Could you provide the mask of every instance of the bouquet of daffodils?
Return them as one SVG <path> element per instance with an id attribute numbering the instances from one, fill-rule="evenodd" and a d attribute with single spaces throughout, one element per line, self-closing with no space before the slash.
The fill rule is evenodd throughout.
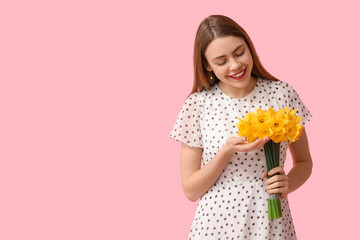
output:
<path id="1" fill-rule="evenodd" d="M 300 123 L 301 117 L 296 115 L 297 108 L 291 111 L 288 107 L 276 111 L 271 107 L 266 111 L 259 108 L 256 113 L 250 112 L 246 115 L 243 120 L 238 117 L 239 121 L 236 125 L 238 129 L 238 136 L 246 136 L 248 143 L 260 138 L 270 137 L 270 140 L 264 144 L 264 148 L 267 170 L 268 172 L 279 165 L 280 145 L 281 141 L 289 141 L 289 143 L 297 141 L 300 137 L 304 127 Z M 280 194 L 270 194 L 268 201 L 268 219 L 276 219 L 282 217 L 281 206 L 279 198 Z M 273 176 L 268 176 L 269 178 Z"/>

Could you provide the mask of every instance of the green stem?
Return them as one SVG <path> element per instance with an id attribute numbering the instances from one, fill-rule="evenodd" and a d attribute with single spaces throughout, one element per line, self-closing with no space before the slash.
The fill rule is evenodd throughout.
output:
<path id="1" fill-rule="evenodd" d="M 271 199 L 268 199 L 268 217 L 269 219 L 273 219 L 274 218 L 273 213 L 272 203 Z"/>
<path id="2" fill-rule="evenodd" d="M 264 144 L 264 152 L 266 160 L 266 167 L 268 172 L 272 169 L 278 166 L 279 166 L 280 148 L 280 143 L 276 143 L 271 140 L 268 141 L 268 142 Z M 279 194 L 275 194 L 277 195 L 270 195 L 268 201 L 268 218 L 271 219 L 276 219 L 281 217 L 282 216 L 280 199 L 279 198 Z M 269 176 L 268 174 L 268 178 L 269 178 L 275 175 Z"/>
<path id="3" fill-rule="evenodd" d="M 276 219 L 282 217 L 281 204 L 278 193 L 275 195 L 270 195 L 269 199 L 268 200 L 268 218 L 271 219 Z"/>

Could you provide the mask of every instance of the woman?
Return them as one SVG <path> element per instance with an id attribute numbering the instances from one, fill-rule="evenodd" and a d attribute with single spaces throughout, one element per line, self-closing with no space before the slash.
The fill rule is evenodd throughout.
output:
<path id="1" fill-rule="evenodd" d="M 181 142 L 181 179 L 184 192 L 187 198 L 192 201 L 199 200 L 195 217 L 189 235 L 189 239 L 297 239 L 287 198 L 288 194 L 296 190 L 309 178 L 312 168 L 312 162 L 305 128 L 299 140 L 293 143 L 281 142 L 280 159 L 280 166 L 266 172 L 265 156 L 262 147 L 268 138 L 261 139 L 248 143 L 244 137 L 237 137 L 236 121 L 238 117 L 243 118 L 249 112 L 259 108 L 266 109 L 272 107 L 276 110 L 287 107 L 297 110 L 296 114 L 302 117 L 301 125 L 305 125 L 312 117 L 294 89 L 288 84 L 277 79 L 267 72 L 260 62 L 252 42 L 244 29 L 231 19 L 220 15 L 212 15 L 202 21 L 196 35 L 194 51 L 194 85 L 191 93 L 185 102 L 172 131 L 169 136 Z M 283 217 L 275 220 L 269 220 L 267 216 L 267 196 L 272 193 L 281 193 L 282 213 Z M 283 168 L 286 157 L 287 148 L 289 148 L 293 159 L 293 166 L 290 172 L 286 174 Z M 279 174 L 266 180 L 267 175 L 272 175 Z"/>

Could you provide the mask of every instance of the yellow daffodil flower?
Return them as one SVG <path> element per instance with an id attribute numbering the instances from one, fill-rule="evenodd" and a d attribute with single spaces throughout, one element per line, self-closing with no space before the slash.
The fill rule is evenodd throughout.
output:
<path id="1" fill-rule="evenodd" d="M 283 141 L 289 141 L 290 143 L 296 141 L 300 138 L 302 131 L 304 127 L 300 124 L 301 118 L 300 116 L 296 116 L 297 109 L 292 110 L 287 107 L 276 112 L 271 106 L 268 110 L 264 110 L 260 108 L 255 112 L 250 112 L 244 116 L 244 120 L 239 118 L 239 122 L 235 125 L 238 129 L 238 136 L 245 136 L 249 143 L 259 138 L 269 137 L 276 143 Z"/>

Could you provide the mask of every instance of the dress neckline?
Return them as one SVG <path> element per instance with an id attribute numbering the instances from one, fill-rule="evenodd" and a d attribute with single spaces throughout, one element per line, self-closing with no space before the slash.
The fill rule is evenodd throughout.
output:
<path id="1" fill-rule="evenodd" d="M 238 101 L 246 100 L 252 98 L 256 93 L 259 87 L 260 82 L 259 81 L 261 80 L 260 77 L 257 77 L 257 80 L 255 85 L 252 91 L 247 95 L 241 98 L 235 98 L 228 95 L 221 90 L 219 86 L 218 87 L 219 82 L 216 83 L 216 89 L 220 94 L 221 95 L 228 99 Z"/>

